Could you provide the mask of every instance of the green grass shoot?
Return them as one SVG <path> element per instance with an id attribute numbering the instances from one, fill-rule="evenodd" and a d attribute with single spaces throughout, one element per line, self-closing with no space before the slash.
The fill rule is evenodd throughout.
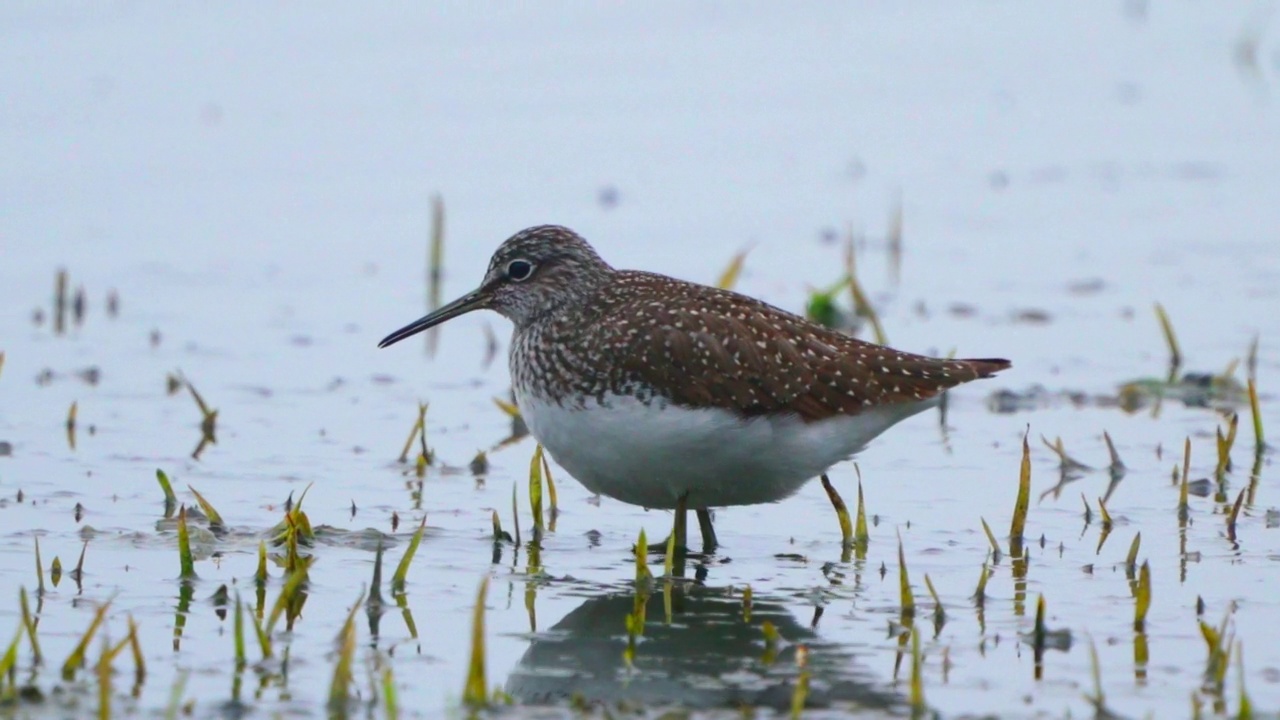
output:
<path id="1" fill-rule="evenodd" d="M 363 590 L 351 608 L 339 632 L 338 652 L 329 692 L 328 705 L 329 717 L 346 717 L 350 700 L 349 689 L 354 680 L 353 666 L 356 647 L 356 631 L 355 614 L 364 604 L 365 594 Z"/>
<path id="2" fill-rule="evenodd" d="M 1133 572 L 1137 567 L 1136 562 L 1139 552 L 1141 541 L 1141 532 L 1137 532 L 1131 544 L 1126 559 L 1125 564 L 1127 572 Z"/>
<path id="3" fill-rule="evenodd" d="M 846 504 L 825 473 L 821 475 L 821 482 L 836 513 L 841 531 L 843 547 L 851 547 L 854 541 L 853 525 Z"/>
<path id="4" fill-rule="evenodd" d="M 669 534 L 666 543 L 664 558 L 664 577 L 669 580 L 673 577 L 675 565 L 676 547 L 676 541 L 675 532 Z"/>
<path id="5" fill-rule="evenodd" d="M 978 584 L 972 597 L 976 606 L 981 607 L 985 602 L 985 589 L 990 576 L 990 570 L 987 564 L 983 563 Z"/>
<path id="6" fill-rule="evenodd" d="M 869 546 L 869 534 L 860 469 L 855 462 L 855 471 L 858 477 L 858 501 L 855 520 L 854 539 L 856 555 L 860 560 L 864 560 Z"/>
<path id="7" fill-rule="evenodd" d="M 107 640 L 104 635 L 101 645 L 100 657 L 95 669 L 98 681 L 98 720 L 107 720 L 111 717 L 112 677 L 112 671 L 111 667 L 114 656 Z"/>
<path id="8" fill-rule="evenodd" d="M 1035 673 L 1037 681 L 1041 678 L 1043 656 L 1046 644 L 1047 630 L 1045 621 L 1046 609 L 1045 597 L 1042 593 L 1038 599 L 1032 640 L 1035 663 Z"/>
<path id="9" fill-rule="evenodd" d="M 44 572 L 42 564 L 39 542 L 39 536 L 34 536 L 35 552 L 35 561 L 37 576 L 37 596 L 42 597 L 45 593 L 44 576 Z"/>
<path id="10" fill-rule="evenodd" d="M 22 623 L 28 637 L 32 652 L 34 665 L 41 665 L 43 657 L 37 634 L 37 624 L 35 616 L 31 612 L 25 587 L 21 587 L 19 595 Z"/>
<path id="11" fill-rule="evenodd" d="M 1255 439 L 1255 453 L 1260 454 L 1268 447 L 1265 443 L 1262 418 L 1260 413 L 1256 382 L 1252 377 L 1248 382 L 1248 393 L 1249 397 L 1252 421 Z"/>
<path id="12" fill-rule="evenodd" d="M 233 632 L 235 667 L 237 672 L 241 671 L 247 664 L 243 605 L 238 591 L 235 598 Z"/>
<path id="13" fill-rule="evenodd" d="M 731 259 L 728 265 L 716 281 L 716 287 L 726 290 L 732 290 L 739 278 L 746 258 L 752 248 L 752 245 L 747 245 L 736 253 Z"/>
<path id="14" fill-rule="evenodd" d="M 271 639 L 264 627 L 258 614 L 250 611 L 249 615 L 263 660 L 273 657 L 273 648 Z"/>
<path id="15" fill-rule="evenodd" d="M 156 473 L 157 480 L 162 490 L 164 497 L 164 517 L 168 518 L 172 516 L 177 507 L 178 501 L 169 478 L 163 470 L 157 468 Z"/>
<path id="16" fill-rule="evenodd" d="M 652 574 L 648 567 L 646 559 L 648 548 L 646 533 L 642 527 L 640 532 L 635 550 L 635 581 L 638 588 L 644 588 L 652 579 Z"/>
<path id="17" fill-rule="evenodd" d="M 1145 632 L 1145 620 L 1150 607 L 1152 596 L 1151 578 L 1149 562 L 1144 561 L 1139 572 L 1135 600 L 1135 608 L 1134 631 L 1140 633 Z"/>
<path id="18" fill-rule="evenodd" d="M 264 584 L 268 578 L 267 553 L 265 541 L 260 540 L 257 553 L 258 561 L 254 576 L 255 583 Z"/>
<path id="19" fill-rule="evenodd" d="M 56 555 L 51 563 L 50 572 L 50 581 L 55 588 L 59 585 L 62 575 L 62 564 L 59 557 Z"/>
<path id="20" fill-rule="evenodd" d="M 1029 430 L 1023 436 L 1018 492 L 1011 524 L 1009 551 L 1011 556 L 1016 558 L 1022 556 L 1023 541 L 1029 505 L 1031 473 L 1031 466 L 1029 446 L 1027 437 Z"/>
<path id="21" fill-rule="evenodd" d="M 76 448 L 76 426 L 78 403 L 73 401 L 69 409 L 65 425 L 68 444 L 69 448 L 74 451 Z"/>
<path id="22" fill-rule="evenodd" d="M 1175 377 L 1177 369 L 1181 367 L 1183 358 L 1172 324 L 1166 311 L 1160 303 L 1155 303 L 1155 312 L 1169 352 L 1171 373 L 1171 381 Z"/>
<path id="23" fill-rule="evenodd" d="M 800 644 L 796 649 L 795 657 L 798 673 L 792 695 L 790 708 L 792 720 L 798 720 L 805 707 L 810 688 L 810 671 L 808 667 L 808 647 Z"/>
<path id="24" fill-rule="evenodd" d="M 443 256 L 445 211 L 442 197 L 434 194 L 431 199 L 431 231 L 429 243 L 427 270 L 427 303 L 429 312 L 440 308 L 442 298 Z M 435 356 L 439 333 L 434 327 L 426 336 L 426 349 L 429 356 Z"/>
<path id="25" fill-rule="evenodd" d="M 771 665 L 776 659 L 780 644 L 780 634 L 775 625 L 770 620 L 765 620 L 761 625 L 761 631 L 763 635 L 765 644 L 765 651 L 761 661 L 766 665 Z"/>
<path id="26" fill-rule="evenodd" d="M 145 659 L 138 633 L 138 626 L 131 614 L 127 615 L 127 623 L 129 630 L 127 638 L 131 652 L 135 668 L 135 683 L 140 688 L 146 676 L 146 666 Z"/>
<path id="27" fill-rule="evenodd" d="M 202 416 L 201 429 L 203 434 L 206 439 L 212 440 L 215 434 L 216 424 L 218 413 L 217 409 L 211 409 L 191 382 L 184 377 L 183 381 L 188 390 L 196 403 Z"/>
<path id="28" fill-rule="evenodd" d="M 178 546 L 180 557 L 180 578 L 184 580 L 194 579 L 196 576 L 190 542 L 185 505 L 179 509 L 177 525 Z"/>
<path id="29" fill-rule="evenodd" d="M 744 589 L 742 597 L 742 616 L 743 622 L 749 624 L 751 620 L 753 600 L 753 591 L 751 586 L 747 585 Z"/>
<path id="30" fill-rule="evenodd" d="M 1252 703 L 1247 692 L 1245 683 L 1246 677 L 1244 666 L 1243 645 L 1243 641 L 1241 640 L 1235 643 L 1237 661 L 1236 666 L 1238 670 L 1239 681 L 1239 698 L 1237 716 L 1238 720 L 1249 720 L 1254 717 Z"/>
<path id="31" fill-rule="evenodd" d="M 1084 508 L 1084 521 L 1086 526 L 1091 524 L 1093 511 L 1087 500 L 1087 498 L 1082 491 L 1081 495 Z"/>
<path id="32" fill-rule="evenodd" d="M 391 589 L 394 594 L 403 591 L 410 565 L 421 541 L 425 531 L 426 516 L 424 516 L 419 527 L 409 541 L 408 546 L 396 569 L 391 581 Z"/>
<path id="33" fill-rule="evenodd" d="M 168 700 L 164 714 L 165 720 L 178 720 L 182 712 L 182 701 L 185 694 L 186 686 L 191 670 L 181 670 L 176 674 L 173 685 L 171 686 Z"/>
<path id="34" fill-rule="evenodd" d="M 1108 511 L 1105 504 L 1104 498 L 1099 497 L 1098 502 L 1102 528 L 1104 532 L 1109 532 L 1113 526 L 1113 520 Z"/>
<path id="35" fill-rule="evenodd" d="M 474 709 L 488 705 L 488 698 L 486 674 L 485 643 L 485 605 L 489 579 L 486 575 L 480 583 L 472 619 L 471 652 L 463 694 L 463 702 Z"/>
<path id="36" fill-rule="evenodd" d="M 1246 495 L 1247 489 L 1242 489 L 1232 507 L 1231 511 L 1227 517 L 1227 529 L 1228 539 L 1232 542 L 1236 542 L 1237 536 L 1238 518 Z"/>
<path id="37" fill-rule="evenodd" d="M 540 443 L 538 447 L 540 453 L 542 469 L 547 485 L 547 492 L 549 503 L 549 519 L 548 529 L 554 533 L 556 520 L 558 513 L 558 498 L 547 455 L 542 449 Z"/>
<path id="38" fill-rule="evenodd" d="M 383 709 L 387 720 L 399 720 L 399 705 L 393 672 L 390 664 L 385 664 L 382 669 L 380 686 Z"/>
<path id="39" fill-rule="evenodd" d="M 857 315 L 867 319 L 872 327 L 874 340 L 877 344 L 886 345 L 888 340 L 874 307 L 870 302 L 857 277 L 856 270 L 855 245 L 851 232 L 845 247 L 845 268 L 854 310 Z"/>
<path id="40" fill-rule="evenodd" d="M 900 585 L 900 602 L 903 625 L 908 625 L 915 612 L 915 602 L 909 579 L 908 572 L 905 560 L 905 554 L 900 536 L 898 552 Z"/>
<path id="41" fill-rule="evenodd" d="M 496 406 L 509 417 L 513 419 L 520 418 L 521 414 L 517 406 L 514 404 L 503 399 L 495 397 L 493 401 Z"/>
<path id="42" fill-rule="evenodd" d="M 1231 468 L 1230 454 L 1237 435 L 1239 417 L 1237 413 L 1232 413 L 1230 418 L 1227 432 L 1224 434 L 1221 427 L 1216 428 L 1217 463 L 1215 471 L 1215 477 L 1220 483 Z"/>
<path id="43" fill-rule="evenodd" d="M 1113 475 L 1124 470 L 1125 465 L 1120 457 L 1112 439 L 1108 432 L 1104 430 L 1103 437 L 1106 447 L 1107 447 L 1110 460 L 1109 467 Z"/>
<path id="44" fill-rule="evenodd" d="M 539 544 L 544 527 L 542 495 L 543 490 L 542 475 L 542 445 L 537 445 L 530 462 L 529 479 L 529 497 L 533 519 L 533 537 L 530 544 Z"/>
<path id="45" fill-rule="evenodd" d="M 4 683 L 6 679 L 13 678 L 16 670 L 18 653 L 18 649 L 23 636 L 26 633 L 25 626 L 20 625 L 13 639 L 7 648 L 3 656 L 0 656 L 0 689 L 4 689 Z M 8 701 L 9 692 L 0 692 L 0 697 Z"/>
<path id="46" fill-rule="evenodd" d="M 924 581 L 934 603 L 934 613 L 935 625 L 940 628 L 945 621 L 946 615 L 942 602 L 927 572 L 924 576 Z"/>
<path id="47" fill-rule="evenodd" d="M 1001 552 L 998 542 L 985 518 L 980 518 L 984 532 L 992 548 L 993 557 L 993 561 L 997 561 Z"/>
<path id="48" fill-rule="evenodd" d="M 496 509 L 492 511 L 492 517 L 493 539 L 495 543 L 506 542 L 514 542 L 511 536 L 502 529 L 498 511 L 497 513 Z"/>
<path id="49" fill-rule="evenodd" d="M 923 686 L 922 655 L 920 647 L 919 633 L 914 626 L 910 629 L 911 637 L 911 666 L 910 689 L 910 702 L 912 717 L 924 717 L 927 713 L 927 705 L 924 697 Z"/>
<path id="50" fill-rule="evenodd" d="M 307 578 L 307 572 L 303 569 L 292 572 L 287 578 L 268 616 L 264 631 L 269 638 L 272 633 L 275 625 L 279 618 L 293 601 L 294 596 L 300 589 Z"/>
<path id="51" fill-rule="evenodd" d="M 225 525 L 222 517 L 214 507 L 193 486 L 188 485 L 188 489 L 192 492 L 202 510 L 208 519 L 211 529 L 224 529 Z"/>
<path id="52" fill-rule="evenodd" d="M 1095 641 L 1091 636 L 1089 645 L 1090 655 L 1091 675 L 1094 689 L 1092 695 L 1086 695 L 1085 697 L 1095 709 L 1095 717 L 1104 718 L 1113 716 L 1105 710 L 1106 701 L 1101 681 L 1100 664 Z"/>
<path id="53" fill-rule="evenodd" d="M 1180 523 L 1185 524 L 1189 518 L 1189 483 L 1191 448 L 1191 442 L 1190 437 L 1187 437 L 1184 446 L 1184 461 L 1181 476 L 1181 482 L 1179 499 L 1177 512 Z"/>
<path id="54" fill-rule="evenodd" d="M 62 665 L 61 673 L 64 680 L 69 682 L 74 679 L 75 672 L 85 665 L 87 648 L 93 637 L 103 622 L 107 611 L 112 603 L 108 600 L 97 608 L 89 626 L 71 653 Z"/>
<path id="55" fill-rule="evenodd" d="M 514 530 L 515 537 L 514 542 L 516 548 L 521 547 L 521 536 L 519 518 L 517 499 L 517 490 L 518 484 L 513 482 L 512 501 L 512 507 Z"/>
<path id="56" fill-rule="evenodd" d="M 420 402 L 418 404 L 418 413 L 414 423 L 403 447 L 402 452 L 396 461 L 400 464 L 406 464 L 414 442 L 420 434 L 425 435 L 425 420 L 428 404 Z"/>

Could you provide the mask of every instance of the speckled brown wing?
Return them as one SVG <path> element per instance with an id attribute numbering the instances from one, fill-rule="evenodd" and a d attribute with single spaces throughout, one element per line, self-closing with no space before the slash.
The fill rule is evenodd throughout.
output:
<path id="1" fill-rule="evenodd" d="M 679 405 L 720 407 L 747 416 L 790 412 L 808 421 L 858 413 L 875 406 L 925 400 L 954 385 L 991 375 L 1010 366 L 1007 360 L 943 360 L 901 352 L 846 336 L 749 297 L 691 283 L 681 283 L 673 295 L 669 279 L 661 278 L 668 302 L 649 302 L 638 308 L 624 302 L 605 313 L 625 320 L 616 341 L 627 348 L 621 369 L 627 381 L 649 386 Z M 660 279 L 645 273 L 622 272 L 622 285 L 643 285 Z M 636 297 L 632 291 L 621 296 Z"/>

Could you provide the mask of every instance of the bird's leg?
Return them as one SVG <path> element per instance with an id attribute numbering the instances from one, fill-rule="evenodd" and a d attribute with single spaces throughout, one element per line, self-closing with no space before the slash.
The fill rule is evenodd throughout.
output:
<path id="1" fill-rule="evenodd" d="M 712 522 L 712 518 L 710 510 L 705 508 L 700 508 L 695 510 L 703 543 L 703 552 L 707 554 L 714 553 L 718 547 L 718 543 Z"/>
<path id="2" fill-rule="evenodd" d="M 687 492 L 677 500 L 677 505 L 675 509 L 673 532 L 675 539 L 675 549 L 677 553 L 687 553 Z"/>
<path id="3" fill-rule="evenodd" d="M 687 555 L 687 493 L 678 498 L 674 514 L 673 529 L 668 538 L 660 543 L 649 544 L 648 553 L 665 555 L 667 548 L 668 541 L 674 534 L 674 550 L 677 556 Z"/>

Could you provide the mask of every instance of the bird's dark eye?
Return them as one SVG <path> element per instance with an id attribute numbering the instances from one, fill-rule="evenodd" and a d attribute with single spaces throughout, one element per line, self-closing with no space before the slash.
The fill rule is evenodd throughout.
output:
<path id="1" fill-rule="evenodd" d="M 507 277 L 514 281 L 522 281 L 528 278 L 532 274 L 533 267 L 530 262 L 523 260 L 514 260 L 508 265 L 507 272 Z"/>

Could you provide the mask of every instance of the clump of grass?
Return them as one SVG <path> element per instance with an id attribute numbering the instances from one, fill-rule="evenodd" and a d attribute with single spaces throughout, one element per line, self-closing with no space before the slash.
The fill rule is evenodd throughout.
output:
<path id="1" fill-rule="evenodd" d="M 736 285 L 742 270 L 746 258 L 753 246 L 749 244 L 737 252 L 731 259 L 729 263 L 717 280 L 716 287 L 726 290 L 730 290 Z"/>
<path id="2" fill-rule="evenodd" d="M 804 644 L 796 647 L 795 659 L 798 670 L 798 674 L 791 698 L 791 719 L 797 720 L 801 715 L 806 704 L 810 689 L 810 671 L 808 667 L 808 648 Z"/>
<path id="3" fill-rule="evenodd" d="M 825 490 L 832 505 L 835 510 L 841 531 L 842 539 L 842 547 L 847 549 L 851 547 L 854 541 L 854 531 L 847 507 L 840 495 L 825 473 L 820 476 L 822 485 Z"/>
<path id="4" fill-rule="evenodd" d="M 1009 551 L 1011 557 L 1017 558 L 1022 556 L 1025 527 L 1029 507 L 1031 468 L 1029 445 L 1027 437 L 1029 430 L 1024 435 L 1022 443 L 1022 456 L 1017 497 L 1011 523 Z"/>
<path id="5" fill-rule="evenodd" d="M 472 618 L 471 651 L 463 693 L 463 702 L 471 708 L 480 708 L 488 705 L 486 670 L 485 605 L 489 580 L 487 576 L 482 579 L 478 590 Z"/>
<path id="6" fill-rule="evenodd" d="M 426 517 L 424 516 L 419 527 L 411 538 L 405 552 L 394 573 L 391 582 L 391 588 L 393 593 L 403 592 L 405 586 L 407 575 L 410 565 L 423 537 L 425 530 Z"/>

